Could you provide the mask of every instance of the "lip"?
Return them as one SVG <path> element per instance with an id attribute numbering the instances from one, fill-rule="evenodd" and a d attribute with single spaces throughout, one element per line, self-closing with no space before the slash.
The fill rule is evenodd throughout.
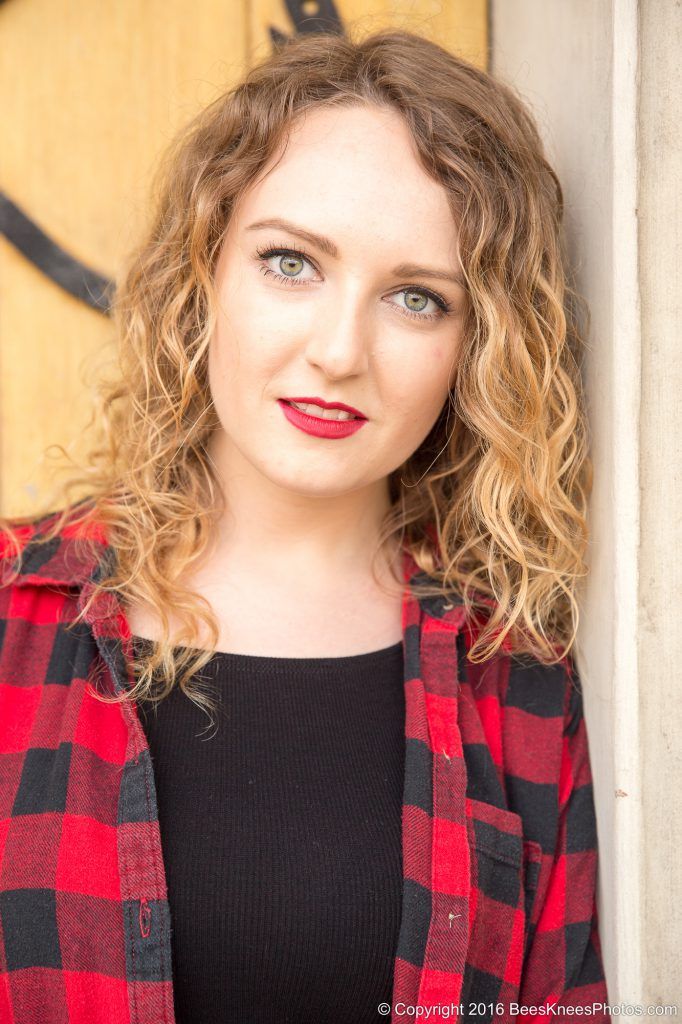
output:
<path id="1" fill-rule="evenodd" d="M 288 421 L 294 426 L 306 433 L 313 436 L 330 439 L 338 439 L 350 436 L 358 430 L 368 421 L 365 417 L 352 420 L 331 420 L 311 415 L 295 408 L 288 403 L 292 401 L 314 401 L 301 399 L 277 399 L 278 403 Z M 333 405 L 325 404 L 324 408 L 341 408 L 350 412 L 355 412 L 351 408 L 337 404 Z M 322 404 L 318 399 L 314 404 Z"/>
<path id="2" fill-rule="evenodd" d="M 367 417 L 357 409 L 341 402 L 336 402 L 330 403 L 318 397 L 306 397 L 286 396 L 281 400 L 287 402 L 308 403 L 317 405 L 325 409 L 338 409 L 352 414 L 362 419 L 367 419 Z"/>

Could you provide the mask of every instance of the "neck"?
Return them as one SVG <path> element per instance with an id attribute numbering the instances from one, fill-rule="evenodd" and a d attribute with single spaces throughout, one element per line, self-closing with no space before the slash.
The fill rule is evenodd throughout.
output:
<path id="1" fill-rule="evenodd" d="M 312 586 L 333 579 L 337 585 L 369 576 L 383 520 L 390 506 L 388 477 L 356 490 L 335 495 L 312 494 L 281 487 L 258 471 L 231 446 L 226 445 L 222 431 L 212 445 L 211 455 L 225 496 L 226 512 L 218 525 L 214 557 L 216 564 L 249 565 L 253 573 L 264 573 L 269 580 L 305 580 Z M 394 540 L 391 549 L 380 563 L 383 572 L 396 557 L 397 549 Z"/>

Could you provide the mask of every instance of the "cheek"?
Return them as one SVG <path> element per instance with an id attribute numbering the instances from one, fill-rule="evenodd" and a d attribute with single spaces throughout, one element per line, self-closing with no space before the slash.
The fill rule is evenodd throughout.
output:
<path id="1" fill-rule="evenodd" d="M 435 346 L 430 354 L 430 364 L 433 372 L 440 382 L 443 401 L 447 396 L 447 392 L 454 387 L 457 375 L 457 368 L 461 350 L 461 339 L 458 335 L 455 345 L 445 343 Z"/>
<path id="2" fill-rule="evenodd" d="M 418 358 L 404 359 L 393 373 L 394 393 L 398 405 L 418 418 L 422 423 L 438 413 L 447 396 L 451 364 L 451 354 L 445 345 L 438 345 L 421 352 Z"/>
<path id="3" fill-rule="evenodd" d="M 450 348 L 445 344 L 425 346 L 416 353 L 403 353 L 403 359 L 392 365 L 390 380 L 384 376 L 382 387 L 384 398 L 383 406 L 385 413 L 386 441 L 393 457 L 402 461 L 416 451 L 436 422 L 448 396 L 448 378 L 452 356 Z"/>
<path id="4" fill-rule="evenodd" d="M 209 384 L 214 403 L 224 421 L 234 420 L 235 416 L 253 413 L 260 402 L 271 397 L 277 389 L 276 384 L 281 378 L 288 359 L 287 350 L 281 331 L 269 330 L 247 319 L 240 326 L 233 321 L 228 324 L 222 321 L 209 346 Z"/>

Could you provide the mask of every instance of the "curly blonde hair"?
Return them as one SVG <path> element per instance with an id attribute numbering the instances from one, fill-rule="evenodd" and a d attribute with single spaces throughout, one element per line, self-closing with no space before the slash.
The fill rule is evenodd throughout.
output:
<path id="1" fill-rule="evenodd" d="M 396 109 L 409 128 L 424 169 L 446 190 L 458 229 L 460 258 L 469 298 L 457 377 L 437 423 L 417 451 L 389 477 L 392 504 L 382 528 L 380 550 L 397 537 L 431 580 L 431 594 L 458 594 L 471 617 L 487 609 L 468 659 L 484 662 L 501 647 L 554 664 L 570 651 L 578 627 L 577 581 L 586 574 L 586 507 L 592 481 L 579 363 L 579 295 L 567 286 L 561 234 L 563 195 L 528 108 L 510 87 L 426 38 L 404 31 L 383 31 L 360 40 L 329 34 L 305 35 L 284 44 L 187 124 L 168 149 L 155 176 L 151 224 L 119 275 L 112 311 L 121 369 L 117 381 L 100 385 L 90 425 L 93 436 L 88 454 L 62 487 L 62 509 L 43 538 L 49 541 L 75 513 L 98 519 L 117 555 L 115 570 L 99 581 L 90 601 L 104 588 L 154 608 L 165 635 L 137 660 L 133 699 L 161 700 L 176 683 L 201 707 L 213 706 L 193 681 L 218 644 L 218 623 L 206 599 L 182 587 L 180 577 L 205 557 L 224 505 L 206 442 L 219 426 L 208 385 L 207 352 L 216 321 L 215 265 L 233 207 L 285 140 L 296 118 L 319 105 L 376 104 Z M 209 632 L 209 649 L 175 646 L 195 642 L 201 622 Z M 171 637 L 167 611 L 171 606 L 182 627 Z M 35 516 L 3 523 L 7 533 Z M 76 503 L 71 495 L 86 488 L 90 500 Z"/>

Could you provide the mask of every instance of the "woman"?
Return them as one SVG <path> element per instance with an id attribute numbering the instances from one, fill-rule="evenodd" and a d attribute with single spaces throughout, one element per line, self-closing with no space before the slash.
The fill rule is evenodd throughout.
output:
<path id="1" fill-rule="evenodd" d="M 19 1021 L 364 1021 L 409 1019 L 495 1021 L 606 1002 L 595 898 L 597 851 L 589 756 L 578 679 L 571 655 L 578 619 L 575 585 L 583 575 L 590 462 L 560 238 L 562 194 L 527 109 L 506 86 L 426 39 L 389 31 L 358 42 L 334 36 L 307 36 L 285 45 L 200 115 L 177 139 L 161 169 L 153 219 L 119 282 L 114 309 L 121 354 L 120 382 L 102 391 L 97 437 L 81 477 L 74 476 L 59 512 L 5 524 L 1 683 L 4 848 L 0 881 L 4 1017 Z M 211 736 L 198 736 L 199 712 L 219 712 Z"/>

